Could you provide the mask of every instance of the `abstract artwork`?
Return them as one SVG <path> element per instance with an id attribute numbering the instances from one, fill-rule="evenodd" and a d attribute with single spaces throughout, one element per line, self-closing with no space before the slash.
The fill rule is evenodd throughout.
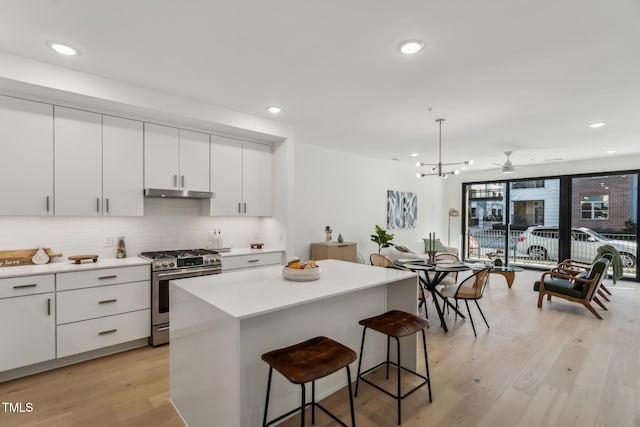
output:
<path id="1" fill-rule="evenodd" d="M 387 229 L 408 228 L 415 228 L 417 219 L 417 195 L 414 193 L 389 190 L 387 192 Z"/>
<path id="2" fill-rule="evenodd" d="M 409 192 L 405 192 L 403 201 L 404 219 L 404 226 L 407 228 L 415 228 L 417 219 L 417 194 Z"/>
<path id="3" fill-rule="evenodd" d="M 387 190 L 387 228 L 389 229 L 404 228 L 404 221 L 403 198 L 404 193 L 399 191 Z"/>

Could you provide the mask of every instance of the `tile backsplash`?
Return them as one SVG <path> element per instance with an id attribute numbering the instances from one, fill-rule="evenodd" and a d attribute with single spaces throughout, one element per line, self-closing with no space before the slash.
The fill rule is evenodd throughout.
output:
<path id="1" fill-rule="evenodd" d="M 200 201 L 187 199 L 145 199 L 145 217 L 0 217 L 0 250 L 29 249 L 39 246 L 48 247 L 54 251 L 63 253 L 63 258 L 54 258 L 52 262 L 66 262 L 69 255 L 96 254 L 104 258 L 116 258 L 117 238 L 125 235 L 127 256 L 137 256 L 141 251 L 210 247 L 214 243 L 209 240 L 209 233 L 220 229 L 224 247 L 248 248 L 250 243 L 256 241 L 264 242 L 266 247 L 284 248 L 286 244 L 286 228 L 273 218 L 254 218 L 212 217 L 200 215 Z M 111 247 L 105 247 L 109 239 L 113 242 Z"/>

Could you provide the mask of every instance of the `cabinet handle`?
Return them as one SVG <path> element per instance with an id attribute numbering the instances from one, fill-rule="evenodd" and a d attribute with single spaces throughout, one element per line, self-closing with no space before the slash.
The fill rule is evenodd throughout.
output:
<path id="1" fill-rule="evenodd" d="M 103 304 L 112 303 L 117 301 L 117 299 L 111 299 L 107 300 L 103 300 L 98 302 L 99 304 Z"/>
<path id="2" fill-rule="evenodd" d="M 238 213 L 240 214 L 242 213 L 241 206 L 241 202 L 238 202 Z"/>
<path id="3" fill-rule="evenodd" d="M 110 275 L 106 276 L 101 276 L 97 278 L 100 280 L 102 280 L 115 278 L 118 276 L 116 275 Z"/>
<path id="4" fill-rule="evenodd" d="M 178 176 L 177 174 L 173 176 L 173 185 L 174 187 L 178 187 Z"/>
<path id="5" fill-rule="evenodd" d="M 243 205 L 244 207 L 244 212 L 242 213 L 246 214 L 247 210 L 247 204 L 245 201 Z"/>
<path id="6" fill-rule="evenodd" d="M 50 317 L 51 313 L 51 298 L 48 298 L 47 301 L 47 313 Z"/>
<path id="7" fill-rule="evenodd" d="M 109 213 L 109 198 L 106 198 L 105 200 L 105 204 L 106 212 Z"/>
<path id="8" fill-rule="evenodd" d="M 97 334 L 101 336 L 117 332 L 117 329 L 112 329 L 110 330 L 102 331 Z"/>
<path id="9" fill-rule="evenodd" d="M 254 263 L 259 262 L 259 259 L 252 259 L 247 261 L 249 263 Z"/>
<path id="10" fill-rule="evenodd" d="M 184 188 L 185 184 L 185 176 L 183 175 L 181 175 L 181 187 Z"/>
<path id="11" fill-rule="evenodd" d="M 99 214 L 100 210 L 100 198 L 98 198 L 100 197 L 96 198 L 96 210 Z"/>
<path id="12" fill-rule="evenodd" d="M 50 212 L 50 196 L 47 195 L 46 198 L 46 211 L 49 212 Z"/>
<path id="13" fill-rule="evenodd" d="M 23 285 L 17 285 L 13 286 L 13 289 L 17 289 L 32 288 L 37 286 L 37 284 L 27 284 Z"/>
<path id="14" fill-rule="evenodd" d="M 169 330 L 171 328 L 167 326 L 168 327 L 161 327 L 157 329 L 158 332 L 165 331 L 165 330 Z"/>

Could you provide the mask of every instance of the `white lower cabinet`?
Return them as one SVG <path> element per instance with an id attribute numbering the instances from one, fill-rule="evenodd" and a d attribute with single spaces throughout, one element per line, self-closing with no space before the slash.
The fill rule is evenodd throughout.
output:
<path id="1" fill-rule="evenodd" d="M 59 358 L 131 341 L 150 336 L 150 269 L 148 265 L 98 269 L 57 274 L 56 278 L 58 311 L 57 320 L 57 357 Z"/>
<path id="2" fill-rule="evenodd" d="M 58 292 L 57 297 L 58 316 L 57 321 L 58 325 L 134 311 L 148 309 L 150 308 L 150 286 L 148 281 L 81 289 Z"/>
<path id="3" fill-rule="evenodd" d="M 0 280 L 0 335 L 0 371 L 8 370 L 54 359 L 56 358 L 55 323 L 55 299 L 53 274 L 26 278 L 4 279 Z"/>
<path id="4" fill-rule="evenodd" d="M 222 261 L 222 271 L 237 269 L 260 267 L 270 265 L 274 265 L 282 263 L 282 252 L 270 252 L 272 253 L 255 254 L 228 256 L 223 256 Z"/>
<path id="5" fill-rule="evenodd" d="M 150 309 L 104 317 L 57 326 L 57 354 L 58 358 L 80 353 L 122 343 L 150 336 Z"/>

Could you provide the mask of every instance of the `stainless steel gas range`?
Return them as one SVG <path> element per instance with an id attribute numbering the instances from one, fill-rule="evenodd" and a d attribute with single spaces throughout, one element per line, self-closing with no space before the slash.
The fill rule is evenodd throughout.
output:
<path id="1" fill-rule="evenodd" d="M 141 253 L 140 257 L 152 261 L 151 306 L 151 345 L 156 346 L 169 342 L 169 280 L 216 274 L 221 273 L 221 258 L 217 251 L 205 249 L 146 252 Z"/>

